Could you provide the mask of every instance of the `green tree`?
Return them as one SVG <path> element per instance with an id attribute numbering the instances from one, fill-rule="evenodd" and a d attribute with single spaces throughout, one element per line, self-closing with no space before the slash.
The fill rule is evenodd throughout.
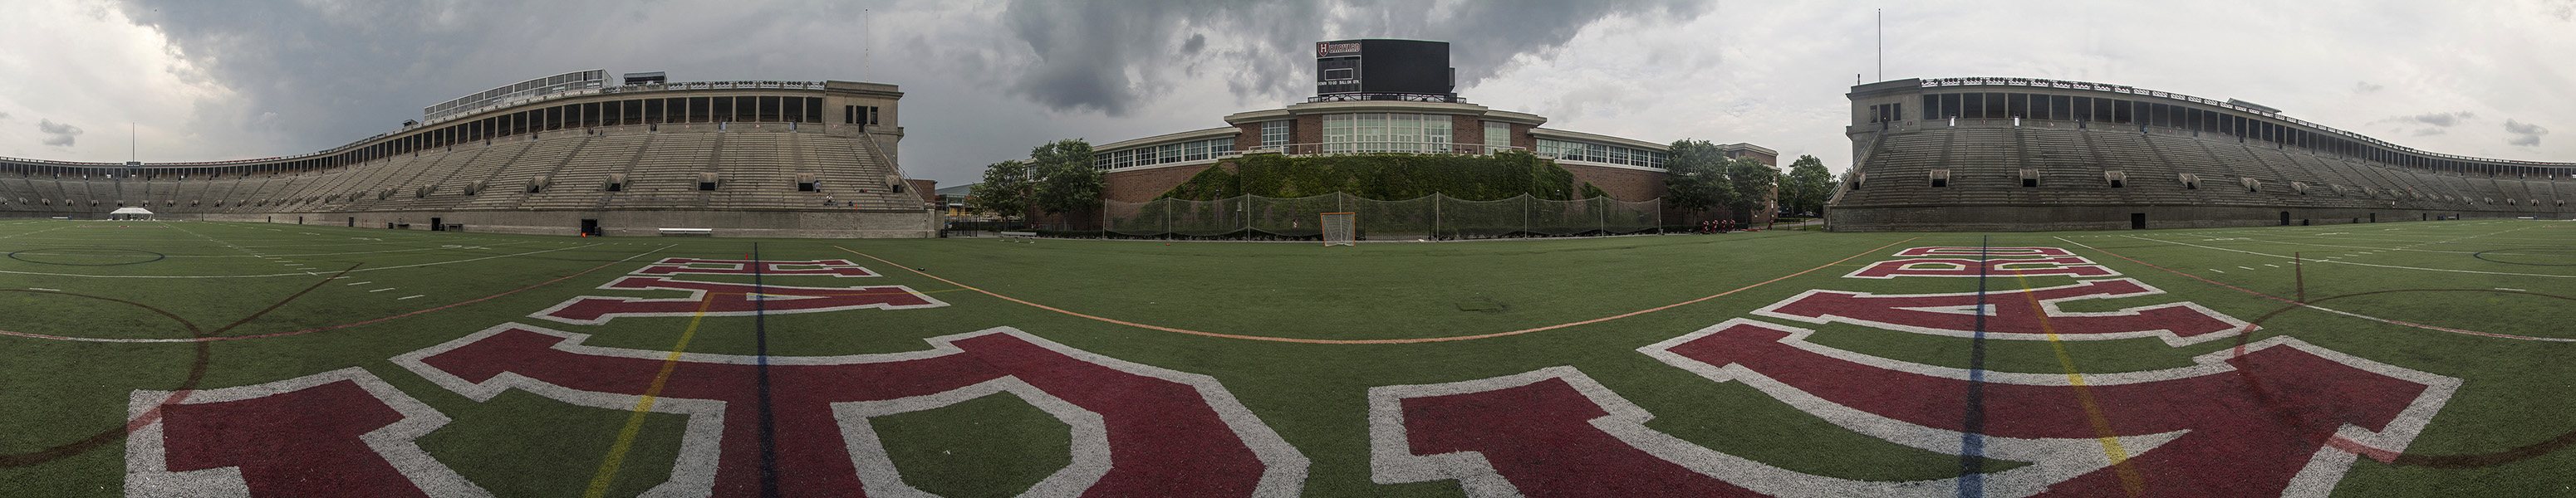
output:
<path id="1" fill-rule="evenodd" d="M 1665 181 L 1667 189 L 1666 202 L 1685 213 L 1696 213 L 1731 202 L 1728 196 L 1732 191 L 1727 160 L 1718 147 L 1708 141 L 1684 139 L 1672 143 L 1667 150 L 1666 169 L 1669 175 Z M 1685 218 L 1684 223 L 1696 222 Z"/>
<path id="2" fill-rule="evenodd" d="M 1776 199 L 1780 173 L 1776 168 L 1751 158 L 1740 157 L 1724 160 L 1723 172 L 1727 179 L 1723 204 L 1733 212 L 1733 217 L 1737 222 L 1749 224 L 1756 213 L 1770 208 L 1770 202 Z"/>
<path id="3" fill-rule="evenodd" d="M 973 209 L 984 212 L 991 212 L 1006 216 L 1023 216 L 1030 207 L 1030 169 L 1027 163 L 1015 159 L 988 165 L 981 182 L 970 187 L 971 204 Z"/>
<path id="4" fill-rule="evenodd" d="M 1835 181 L 1820 159 L 1810 155 L 1801 155 L 1792 165 L 1782 188 L 1783 204 L 1795 212 L 1821 212 L 1823 205 L 1829 198 L 1835 185 Z"/>
<path id="5" fill-rule="evenodd" d="M 1083 139 L 1064 139 L 1036 147 L 1031 151 L 1028 172 L 1031 193 L 1029 200 L 1031 207 L 1049 214 L 1063 214 L 1099 208 L 1101 194 L 1105 186 L 1103 175 L 1095 165 L 1091 146 Z"/>

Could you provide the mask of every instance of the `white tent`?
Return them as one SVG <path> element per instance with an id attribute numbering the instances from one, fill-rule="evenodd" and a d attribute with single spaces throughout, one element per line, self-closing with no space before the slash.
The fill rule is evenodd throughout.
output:
<path id="1" fill-rule="evenodd" d="M 150 211 L 139 207 L 125 207 L 114 210 L 110 214 L 110 220 L 142 220 L 151 219 L 154 214 Z"/>

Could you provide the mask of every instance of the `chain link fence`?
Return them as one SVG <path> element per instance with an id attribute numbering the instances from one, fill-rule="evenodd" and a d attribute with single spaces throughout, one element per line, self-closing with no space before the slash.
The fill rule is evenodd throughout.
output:
<path id="1" fill-rule="evenodd" d="M 1630 234 L 1655 231 L 1661 223 L 1661 199 L 1630 203 L 1604 197 L 1565 201 L 1540 199 L 1527 195 L 1492 201 L 1468 201 L 1437 194 L 1406 200 L 1383 201 L 1338 193 L 1296 198 L 1245 196 L 1209 201 L 1197 201 L 1165 198 L 1143 203 L 1104 201 L 1104 231 L 1111 236 L 1298 240 L 1321 238 L 1320 213 L 1355 212 L 1357 235 L 1360 240 L 1426 240 Z"/>

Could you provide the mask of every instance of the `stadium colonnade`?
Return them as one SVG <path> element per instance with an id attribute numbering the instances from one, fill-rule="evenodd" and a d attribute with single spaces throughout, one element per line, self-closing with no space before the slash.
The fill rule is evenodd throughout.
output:
<path id="1" fill-rule="evenodd" d="M 1846 130 L 1856 159 L 1828 205 L 1831 231 L 1997 230 L 2033 231 L 2332 224 L 2447 219 L 2576 218 L 2567 201 L 2576 196 L 2576 164 L 2475 158 L 2419 150 L 2289 117 L 2279 110 L 2240 100 L 2218 100 L 2117 85 L 2021 78 L 1899 79 L 1851 87 L 1851 121 Z"/>
<path id="2" fill-rule="evenodd" d="M 841 81 L 668 82 L 658 73 L 635 73 L 616 85 L 597 69 L 532 80 L 438 104 L 398 129 L 324 151 L 288 157 L 214 162 L 93 163 L 0 158 L 0 218 L 101 218 L 121 207 L 142 207 L 165 219 L 278 222 L 323 225 L 555 234 L 654 235 L 666 228 L 713 229 L 680 232 L 721 236 L 830 237 L 923 237 L 935 235 L 939 218 L 925 199 L 933 184 L 904 178 L 897 164 L 900 90 L 894 85 Z"/>

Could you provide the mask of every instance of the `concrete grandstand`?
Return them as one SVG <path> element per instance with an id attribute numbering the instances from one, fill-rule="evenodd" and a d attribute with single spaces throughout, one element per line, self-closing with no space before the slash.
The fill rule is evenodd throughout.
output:
<path id="1" fill-rule="evenodd" d="M 271 222 L 343 226 L 601 236 L 666 234 L 783 237 L 924 237 L 936 235 L 937 215 L 926 203 L 929 182 L 904 179 L 897 162 L 899 88 L 893 85 L 839 81 L 811 82 L 749 81 L 669 83 L 653 72 L 614 85 L 595 69 L 531 80 L 427 107 L 422 120 L 333 149 L 296 156 L 214 162 L 96 163 L 0 158 L 0 218 L 101 219 L 121 207 L 151 208 L 161 219 Z"/>
<path id="2" fill-rule="evenodd" d="M 2285 116 L 2280 110 L 2238 100 L 2223 101 L 2117 85 L 2021 78 L 1898 79 L 1856 86 L 1849 93 L 1854 164 L 1829 204 L 1829 228 L 1838 231 L 2034 231 L 2331 224 L 2444 219 L 2576 218 L 2567 201 L 2576 195 L 2576 164 L 2464 157 L 2423 151 Z"/>

